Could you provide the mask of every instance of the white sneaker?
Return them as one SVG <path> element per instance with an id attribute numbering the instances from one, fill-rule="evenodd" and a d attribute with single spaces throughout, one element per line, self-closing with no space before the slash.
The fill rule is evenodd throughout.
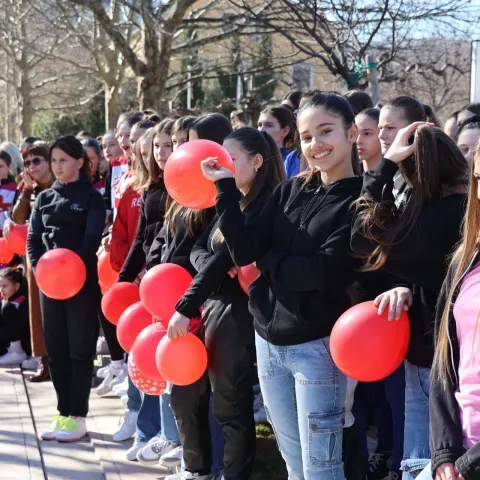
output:
<path id="1" fill-rule="evenodd" d="M 39 369 L 41 357 L 30 357 L 28 358 L 22 362 L 22 369 L 29 370 L 37 370 Z"/>
<path id="2" fill-rule="evenodd" d="M 266 413 L 264 406 L 262 406 L 258 411 L 254 413 L 254 420 L 256 424 L 260 424 L 267 423 L 268 421 Z"/>
<path id="3" fill-rule="evenodd" d="M 109 369 L 108 373 L 99 386 L 98 386 L 96 391 L 99 396 L 102 396 L 107 394 L 111 391 L 110 384 L 113 380 L 114 378 L 114 374 L 112 369 Z"/>
<path id="4" fill-rule="evenodd" d="M 97 355 L 108 355 L 109 353 L 108 345 L 104 336 L 99 336 L 96 346 L 96 351 Z"/>
<path id="5" fill-rule="evenodd" d="M 126 377 L 122 383 L 114 386 L 112 390 L 113 393 L 119 397 L 123 397 L 122 396 L 127 394 L 128 392 L 128 377 Z"/>
<path id="6" fill-rule="evenodd" d="M 111 368 L 111 363 L 109 363 L 109 364 L 103 367 L 99 368 L 96 372 L 96 377 L 104 379 L 107 375 Z"/>
<path id="7" fill-rule="evenodd" d="M 86 419 L 83 417 L 75 417 L 71 416 L 64 420 L 61 426 L 61 430 L 59 432 L 56 437 L 57 441 L 61 443 L 66 443 L 79 441 L 87 435 Z"/>
<path id="8" fill-rule="evenodd" d="M 114 379 L 113 379 L 110 384 L 110 388 L 112 391 L 114 387 L 123 383 L 124 383 L 128 375 L 128 371 L 127 373 L 123 367 L 121 369 L 117 369 L 113 368 L 112 370 L 114 375 Z"/>
<path id="9" fill-rule="evenodd" d="M 63 424 L 67 418 L 62 416 L 56 416 L 52 418 L 52 422 L 49 426 L 41 435 L 42 440 L 49 441 L 57 440 L 57 436 L 61 429 Z"/>
<path id="10" fill-rule="evenodd" d="M 141 441 L 139 441 L 136 437 L 131 447 L 127 450 L 126 455 L 127 460 L 132 461 L 136 461 L 136 456 L 139 450 L 140 450 L 147 445 L 147 442 Z"/>
<path id="11" fill-rule="evenodd" d="M 137 454 L 137 459 L 141 464 L 146 465 L 153 465 L 157 464 L 162 456 L 167 453 L 174 449 L 177 446 L 171 441 L 161 439 L 157 439 L 157 441 L 150 443 L 139 451 Z"/>
<path id="12" fill-rule="evenodd" d="M 136 430 L 136 424 L 138 416 L 138 412 L 135 412 L 127 410 L 122 415 L 119 420 L 119 429 L 114 433 L 112 437 L 113 441 L 117 442 L 121 442 L 129 439 L 135 434 Z"/>
<path id="13" fill-rule="evenodd" d="M 182 461 L 183 455 L 183 446 L 178 446 L 169 452 L 161 456 L 159 463 L 160 465 L 170 469 L 180 466 Z"/>
<path id="14" fill-rule="evenodd" d="M 0 366 L 10 365 L 15 364 L 21 364 L 25 361 L 27 357 L 24 351 L 20 351 L 14 350 L 10 346 L 7 353 L 1 356 L 0 357 Z"/>
<path id="15" fill-rule="evenodd" d="M 171 475 L 169 475 L 164 478 L 164 480 L 209 480 L 213 479 L 211 474 L 205 475 L 201 475 L 197 473 L 193 473 L 185 471 L 183 472 L 178 473 Z"/>

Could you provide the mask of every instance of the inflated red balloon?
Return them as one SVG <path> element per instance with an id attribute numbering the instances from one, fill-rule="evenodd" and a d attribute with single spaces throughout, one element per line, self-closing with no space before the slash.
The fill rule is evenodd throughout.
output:
<path id="1" fill-rule="evenodd" d="M 147 327 L 152 324 L 152 315 L 148 312 L 140 301 L 128 307 L 122 314 L 118 322 L 116 332 L 119 343 L 126 352 L 130 351 L 138 335 Z"/>
<path id="2" fill-rule="evenodd" d="M 24 256 L 26 255 L 26 250 L 28 231 L 28 225 L 11 223 L 10 228 L 10 234 L 7 240 L 7 242 L 13 252 L 19 255 Z"/>
<path id="3" fill-rule="evenodd" d="M 131 350 L 135 357 L 137 368 L 143 375 L 151 380 L 161 381 L 165 379 L 159 372 L 156 365 L 156 350 L 160 341 L 166 336 L 167 332 L 160 323 L 154 323 L 145 328 L 140 332 L 135 340 Z"/>
<path id="4" fill-rule="evenodd" d="M 250 265 L 239 267 L 237 277 L 238 275 L 238 280 L 242 288 L 247 295 L 249 294 L 249 288 L 250 284 L 258 278 L 260 274 L 260 272 L 254 264 L 250 264 Z"/>
<path id="5" fill-rule="evenodd" d="M 14 257 L 14 253 L 11 248 L 6 238 L 2 237 L 1 239 L 0 237 L 0 264 L 8 264 L 12 261 Z"/>
<path id="6" fill-rule="evenodd" d="M 102 251 L 98 257 L 98 270 L 99 282 L 102 288 L 109 290 L 117 281 L 118 277 L 118 273 L 111 267 L 110 260 L 110 252 Z"/>
<path id="7" fill-rule="evenodd" d="M 102 311 L 106 318 L 112 323 L 116 325 L 118 322 L 120 317 L 127 308 L 133 304 L 140 301 L 139 287 L 135 284 L 127 282 L 119 282 L 112 286 L 112 288 L 105 293 L 102 299 L 101 305 Z"/>
<path id="8" fill-rule="evenodd" d="M 153 316 L 157 317 L 167 325 L 175 310 L 175 306 L 180 299 L 189 287 L 192 280 L 190 273 L 182 267 L 178 265 L 170 263 L 165 263 L 154 267 L 145 274 L 140 284 L 140 297 L 145 307 Z"/>
<path id="9" fill-rule="evenodd" d="M 165 185 L 168 192 L 172 198 L 182 205 L 194 209 L 202 209 L 212 207 L 215 203 L 216 190 L 213 182 L 205 178 L 201 169 L 201 162 L 210 157 L 217 157 L 219 164 L 234 172 L 234 164 L 228 152 L 220 145 L 215 142 L 208 140 L 195 140 L 183 144 L 171 154 L 166 164 L 164 172 Z"/>
<path id="10" fill-rule="evenodd" d="M 129 376 L 133 384 L 141 391 L 146 394 L 154 396 L 158 396 L 164 394 L 166 390 L 167 386 L 167 382 L 165 380 L 159 381 L 153 380 L 146 377 L 139 371 L 136 365 L 134 356 L 131 351 L 128 358 L 128 370 Z"/>
<path id="11" fill-rule="evenodd" d="M 384 378 L 390 375 L 400 366 L 406 355 L 410 339 L 410 327 L 407 314 L 403 311 L 399 321 L 388 321 L 388 310 L 382 315 L 378 315 L 378 309 L 370 302 L 364 302 L 349 309 L 337 320 L 331 333 L 330 342 L 331 355 L 335 363 L 342 372 L 351 378 L 364 382 L 373 382 Z"/>
<path id="12" fill-rule="evenodd" d="M 47 251 L 38 261 L 35 273 L 37 283 L 40 290 L 48 297 L 59 300 L 64 300 L 75 296 L 82 288 L 86 279 L 86 269 L 83 261 L 76 253 L 70 250 L 62 248 Z"/>
<path id="13" fill-rule="evenodd" d="M 201 340 L 190 332 L 186 335 L 172 340 L 166 336 L 159 342 L 156 352 L 156 363 L 158 370 L 165 380 L 175 385 L 188 385 L 193 383 L 202 377 L 206 369 L 208 360 L 206 349 Z"/>

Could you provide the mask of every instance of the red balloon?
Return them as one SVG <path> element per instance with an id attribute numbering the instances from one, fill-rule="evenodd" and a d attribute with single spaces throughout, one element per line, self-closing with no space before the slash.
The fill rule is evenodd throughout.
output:
<path id="1" fill-rule="evenodd" d="M 36 279 L 39 289 L 48 297 L 59 300 L 64 300 L 75 296 L 82 288 L 86 279 L 86 268 L 81 258 L 74 252 L 70 250 L 62 248 L 47 251 L 38 262 L 36 269 Z"/>
<path id="2" fill-rule="evenodd" d="M 220 164 L 225 167 L 234 172 L 234 164 L 228 152 L 220 145 L 215 142 L 208 140 L 195 140 L 183 144 L 172 153 L 168 159 L 164 172 L 165 185 L 170 196 L 180 204 L 187 207 L 195 209 L 202 209 L 212 207 L 215 203 L 216 190 L 213 182 L 205 178 L 201 169 L 201 162 L 210 157 L 217 157 Z"/>
<path id="3" fill-rule="evenodd" d="M 19 255 L 24 256 L 26 255 L 26 250 L 28 230 L 28 225 L 22 224 L 23 225 L 12 223 L 10 227 L 10 234 L 7 240 L 8 245 L 13 252 Z"/>
<path id="4" fill-rule="evenodd" d="M 2 237 L 1 239 L 0 237 L 0 264 L 8 264 L 12 261 L 14 257 L 14 253 L 11 248 L 6 238 Z"/>
<path id="5" fill-rule="evenodd" d="M 364 302 L 349 309 L 337 320 L 331 333 L 330 342 L 331 355 L 335 363 L 342 372 L 351 378 L 364 382 L 373 382 L 384 378 L 390 375 L 400 366 L 406 355 L 410 339 L 410 327 L 407 314 L 403 311 L 399 321 L 388 321 L 388 310 L 382 315 L 378 315 L 378 309 L 374 307 L 373 302 Z"/>
<path id="6" fill-rule="evenodd" d="M 123 349 L 127 352 L 131 350 L 134 343 L 139 334 L 147 327 L 152 324 L 152 315 L 148 312 L 140 301 L 128 307 L 122 314 L 118 322 L 116 331 L 118 340 Z"/>
<path id="7" fill-rule="evenodd" d="M 118 277 L 118 273 L 111 267 L 110 260 L 110 252 L 102 251 L 98 257 L 98 269 L 99 283 L 104 289 L 109 290 L 117 281 Z"/>
<path id="8" fill-rule="evenodd" d="M 135 340 L 131 350 L 135 357 L 137 368 L 143 375 L 151 380 L 161 381 L 165 379 L 159 372 L 157 368 L 155 358 L 157 346 L 164 336 L 166 336 L 167 332 L 160 323 L 154 323 L 145 328 L 140 332 Z"/>
<path id="9" fill-rule="evenodd" d="M 165 380 L 160 381 L 152 380 L 144 376 L 138 369 L 135 362 L 134 356 L 131 351 L 128 358 L 128 370 L 129 376 L 133 384 L 141 391 L 149 395 L 158 396 L 164 394 L 167 387 L 167 384 Z"/>
<path id="10" fill-rule="evenodd" d="M 192 280 L 190 273 L 182 267 L 178 265 L 170 263 L 166 263 L 154 267 L 145 274 L 140 284 L 140 297 L 146 309 L 154 316 L 158 318 L 167 325 L 175 310 L 175 306 L 189 287 Z"/>
<path id="11" fill-rule="evenodd" d="M 250 264 L 250 265 L 239 267 L 237 277 L 238 275 L 238 280 L 243 291 L 248 295 L 249 293 L 249 288 L 250 284 L 258 278 L 260 274 L 260 272 L 254 264 Z"/>
<path id="12" fill-rule="evenodd" d="M 135 284 L 127 282 L 119 282 L 112 286 L 112 288 L 105 293 L 102 299 L 101 305 L 102 311 L 106 318 L 112 323 L 116 325 L 118 322 L 120 317 L 127 308 L 133 304 L 140 301 L 139 287 Z"/>
<path id="13" fill-rule="evenodd" d="M 188 385 L 193 383 L 202 377 L 207 367 L 207 351 L 200 339 L 191 333 L 186 335 L 172 340 L 165 335 L 158 345 L 156 352 L 156 364 L 159 372 L 167 381 L 175 385 Z"/>

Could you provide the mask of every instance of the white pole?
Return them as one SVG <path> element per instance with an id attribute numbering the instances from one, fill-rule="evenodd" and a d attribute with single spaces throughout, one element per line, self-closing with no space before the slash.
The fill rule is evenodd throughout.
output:
<path id="1" fill-rule="evenodd" d="M 471 62 L 470 85 L 470 103 L 480 102 L 480 40 L 475 40 L 471 42 Z"/>

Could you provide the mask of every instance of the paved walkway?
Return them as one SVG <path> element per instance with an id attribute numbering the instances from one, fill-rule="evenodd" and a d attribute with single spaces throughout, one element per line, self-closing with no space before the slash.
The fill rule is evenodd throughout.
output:
<path id="1" fill-rule="evenodd" d="M 0 479 L 35 480 L 58 480 L 62 479 L 77 480 L 149 480 L 162 479 L 170 472 L 160 467 L 145 467 L 136 462 L 130 462 L 125 459 L 125 451 L 133 441 L 118 443 L 112 441 L 111 434 L 115 431 L 119 417 L 123 411 L 123 406 L 118 397 L 98 397 L 92 389 L 90 408 L 90 414 L 87 420 L 90 436 L 78 443 L 63 444 L 38 440 L 40 432 L 49 425 L 51 419 L 56 413 L 56 398 L 51 382 L 32 384 L 24 379 L 32 372 L 22 372 L 19 367 L 0 367 Z"/>

